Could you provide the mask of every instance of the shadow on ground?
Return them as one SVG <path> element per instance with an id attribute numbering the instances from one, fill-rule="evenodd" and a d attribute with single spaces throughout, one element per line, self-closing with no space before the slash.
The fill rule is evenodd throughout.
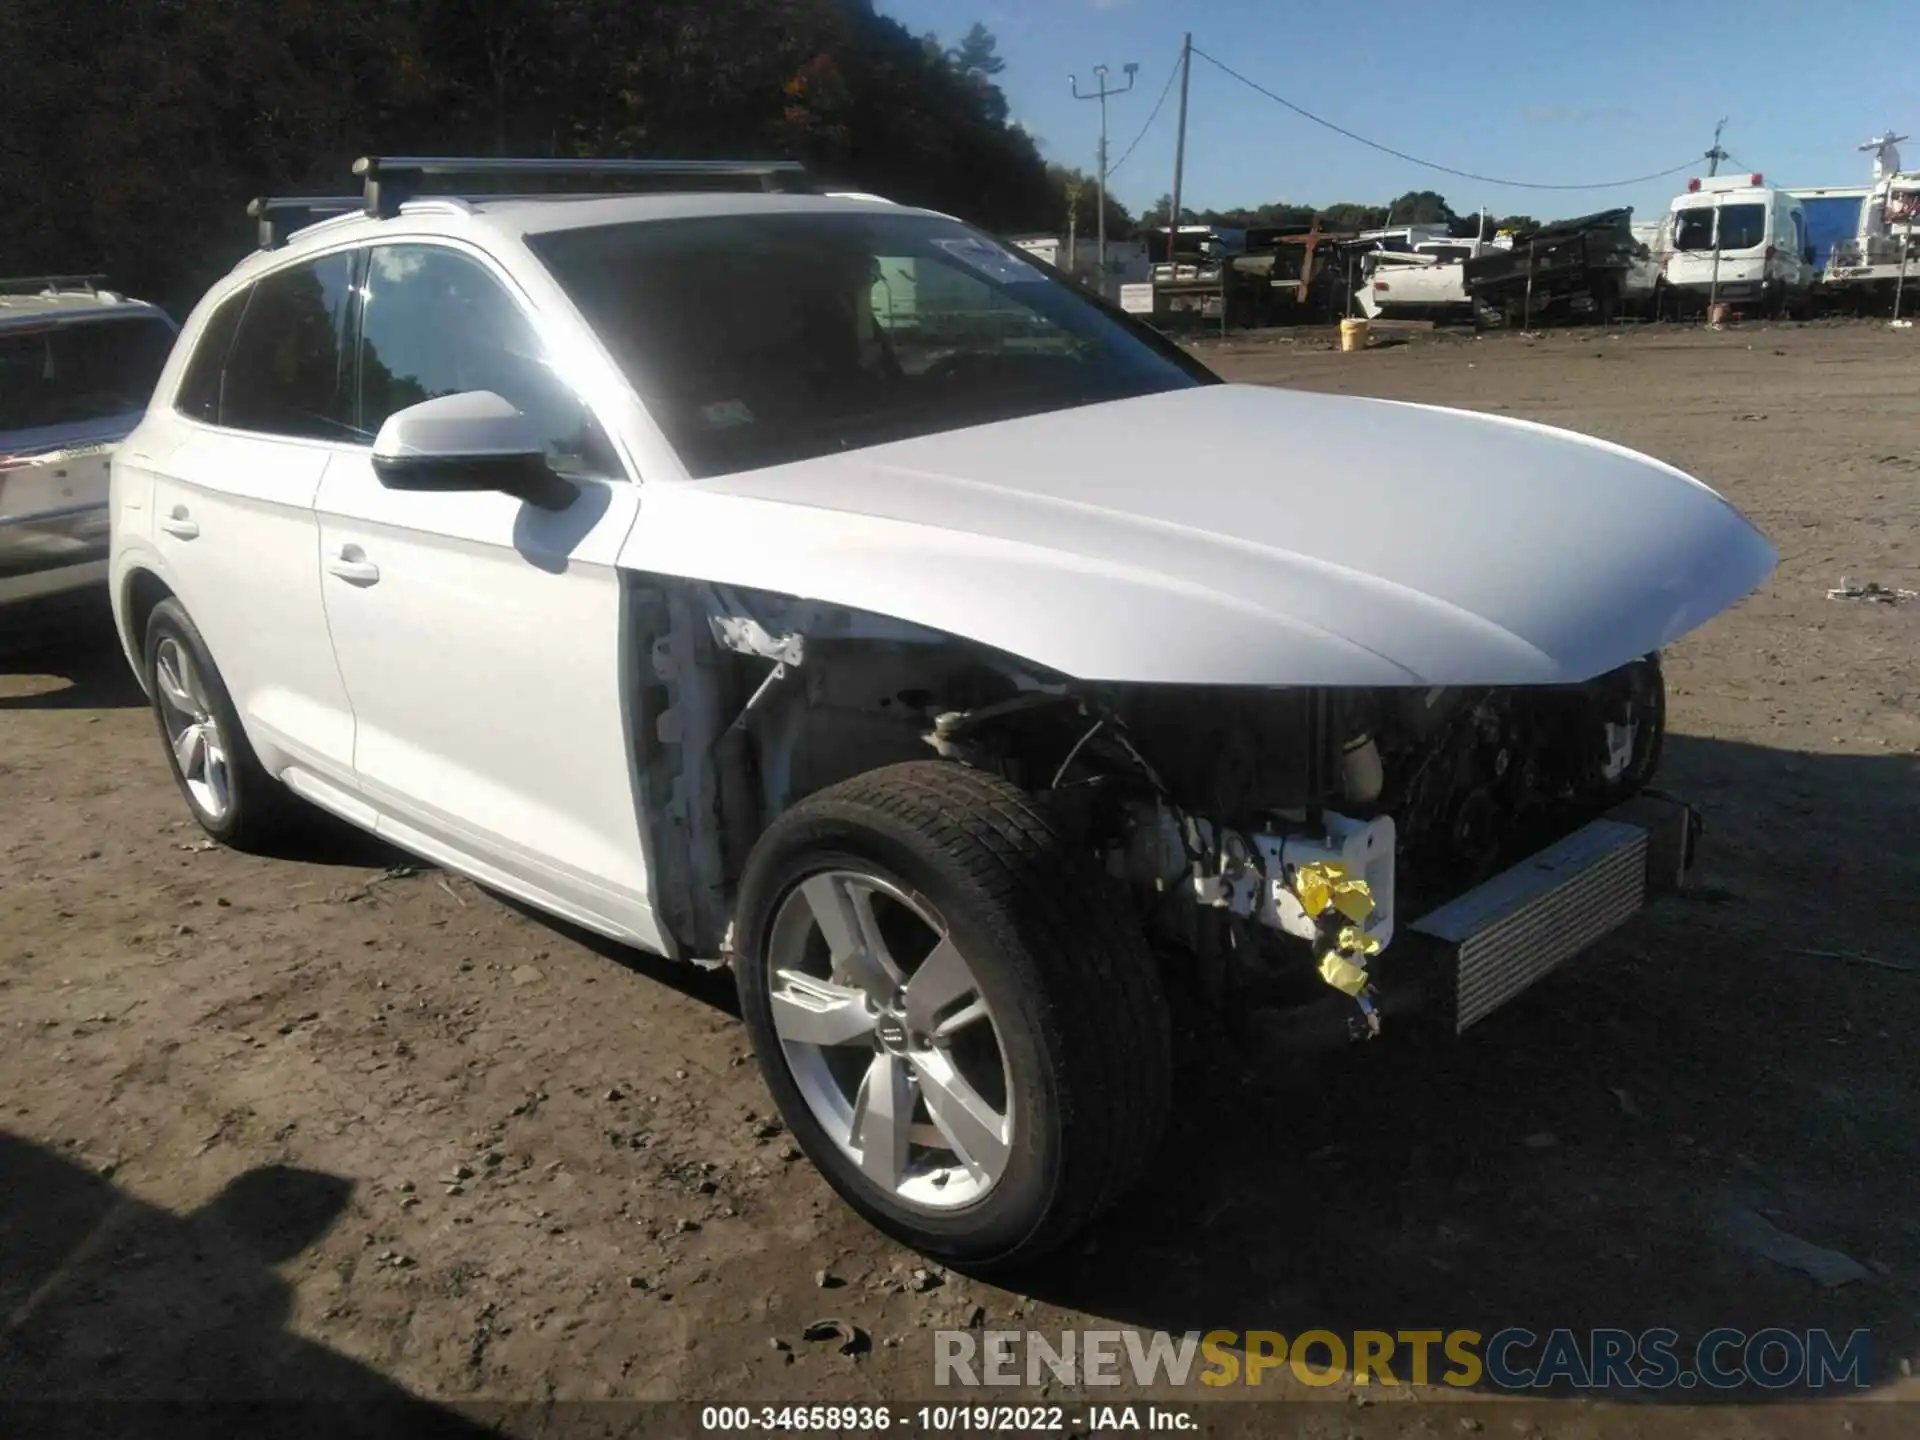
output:
<path id="1" fill-rule="evenodd" d="M 721 1013 L 739 1018 L 738 997 L 732 971 L 673 960 L 637 949 L 561 919 L 517 899 L 489 890 L 489 897 L 527 919 L 564 936 L 587 949 L 630 970 L 648 980 L 674 990 Z"/>
<path id="2" fill-rule="evenodd" d="M 244 1410 L 168 1409 L 164 1401 L 281 1407 L 298 1402 L 327 1401 L 310 1414 L 319 1434 L 468 1436 L 492 1433 L 408 1394 L 369 1368 L 289 1332 L 290 1287 L 271 1268 L 295 1258 L 325 1232 L 345 1207 L 352 1185 L 340 1177 L 280 1166 L 263 1166 L 239 1176 L 199 1211 L 179 1216 L 139 1201 L 77 1160 L 0 1130 L 0 1398 L 0 1412 L 33 1424 L 14 1433 L 182 1433 L 205 1422 L 212 1433 L 249 1434 L 264 1419 L 288 1419 L 285 1409 L 267 1408 L 251 1418 Z"/>
<path id="3" fill-rule="evenodd" d="M 252 852 L 269 859 L 336 867 L 374 869 L 392 872 L 434 871 L 438 868 L 401 849 L 390 842 L 317 807 L 309 806 L 300 812 L 299 821 L 290 831 L 254 847 Z"/>
<path id="4" fill-rule="evenodd" d="M 1920 768 L 1913 757 L 1818 756 L 1674 736 L 1662 781 L 1704 806 L 1708 823 L 1697 889 L 1662 905 L 1453 1044 L 1352 1051 L 1262 1084 L 1205 1064 L 1183 1078 L 1174 1133 L 1150 1183 L 1079 1250 L 1016 1283 L 1043 1298 L 1136 1325 L 1173 1331 L 1504 1329 L 1673 1328 L 1682 1360 L 1711 1328 L 1870 1331 L 1870 1380 L 1889 1380 L 1920 1341 L 1920 1217 L 1913 1202 L 1920 1147 L 1920 852 L 1910 839 L 1920 806 Z M 1858 1262 L 1857 1277 L 1835 1288 L 1759 1255 L 1732 1234 L 1752 1217 Z M 1642 1391 L 1647 1399 L 1768 1399 L 1747 1389 Z M 1746 902 L 1764 896 L 1767 916 L 1792 915 L 1789 929 L 1759 930 Z"/>
<path id="5" fill-rule="evenodd" d="M 0 710 L 125 708 L 145 706 L 146 699 L 120 647 L 104 589 L 98 594 L 53 597 L 0 607 L 0 677 L 28 677 L 24 693 L 0 693 Z"/>

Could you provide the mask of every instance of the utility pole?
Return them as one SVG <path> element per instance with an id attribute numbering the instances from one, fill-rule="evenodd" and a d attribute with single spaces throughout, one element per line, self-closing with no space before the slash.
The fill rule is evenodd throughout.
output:
<path id="1" fill-rule="evenodd" d="M 1724 117 L 1716 126 L 1712 148 L 1705 155 L 1709 162 L 1709 177 L 1717 175 L 1718 164 L 1723 160 L 1730 158 L 1721 146 L 1720 141 L 1724 126 L 1727 122 Z"/>
<path id="2" fill-rule="evenodd" d="M 1176 148 L 1170 204 L 1167 263 L 1174 263 L 1175 244 L 1181 211 L 1184 156 L 1192 46 L 1190 32 L 1184 35 L 1180 63 L 1181 73 Z"/>
<path id="3" fill-rule="evenodd" d="M 1076 179 L 1067 181 L 1064 192 L 1068 207 L 1067 253 L 1063 264 L 1058 267 L 1077 282 L 1079 278 L 1077 266 L 1077 210 L 1079 201 L 1084 192 L 1083 183 Z"/>
<path id="4" fill-rule="evenodd" d="M 1892 319 L 1895 326 L 1900 324 L 1902 298 L 1908 272 L 1909 253 L 1912 247 L 1913 235 L 1909 233 L 1901 236 L 1901 261 L 1893 298 L 1893 312 Z"/>
<path id="5" fill-rule="evenodd" d="M 1719 230 L 1720 216 L 1719 202 L 1717 198 L 1713 201 L 1713 227 L 1712 231 L 1713 259 L 1707 318 L 1711 326 L 1718 304 L 1718 284 L 1721 254 L 1721 246 Z M 1723 118 L 1716 126 L 1713 147 L 1705 154 L 1710 163 L 1709 176 L 1717 175 L 1717 167 L 1721 160 L 1730 158 L 1720 144 L 1720 138 L 1727 119 Z"/>
<path id="6" fill-rule="evenodd" d="M 1108 67 L 1101 64 L 1092 68 L 1098 88 L 1086 94 L 1081 94 L 1076 76 L 1069 76 L 1074 99 L 1098 100 L 1100 104 L 1100 123 L 1097 172 L 1097 210 L 1098 260 L 1101 296 L 1107 298 L 1106 220 L 1105 209 L 1107 166 L 1107 99 L 1111 96 L 1125 93 L 1133 87 L 1138 64 L 1128 63 L 1123 67 L 1126 78 L 1126 85 L 1110 89 L 1106 82 Z"/>

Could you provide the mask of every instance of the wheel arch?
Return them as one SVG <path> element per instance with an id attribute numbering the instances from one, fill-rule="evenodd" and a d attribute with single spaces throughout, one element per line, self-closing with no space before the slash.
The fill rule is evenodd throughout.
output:
<path id="1" fill-rule="evenodd" d="M 118 613 L 121 644 L 143 689 L 147 686 L 144 658 L 147 628 L 154 610 L 163 600 L 178 598 L 172 588 L 152 570 L 144 566 L 134 566 L 121 581 Z"/>
<path id="2" fill-rule="evenodd" d="M 650 890 L 660 898 L 664 925 L 687 954 L 722 953 L 748 856 L 767 826 L 807 796 L 858 774 L 905 761 L 937 758 L 927 737 L 940 713 L 1047 686 L 1052 679 L 1019 660 L 946 633 L 837 605 L 631 572 L 627 576 L 624 673 L 636 797 L 649 841 Z"/>

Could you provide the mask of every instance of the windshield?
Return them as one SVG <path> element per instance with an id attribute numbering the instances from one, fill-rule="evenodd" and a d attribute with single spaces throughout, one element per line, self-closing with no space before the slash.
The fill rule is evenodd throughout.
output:
<path id="1" fill-rule="evenodd" d="M 102 419 L 145 409 L 174 339 L 170 326 L 152 314 L 100 320 L 78 320 L 0 327 L 0 430 L 28 429 Z"/>
<path id="2" fill-rule="evenodd" d="M 1756 202 L 1710 207 L 1689 208 L 1678 212 L 1675 222 L 1673 246 L 1678 251 L 1709 251 L 1714 248 L 1713 225 L 1715 213 L 1719 216 L 1719 248 L 1723 250 L 1751 249 L 1765 243 L 1767 206 Z"/>
<path id="3" fill-rule="evenodd" d="M 694 477 L 726 474 L 1021 416 L 1211 383 L 1210 374 L 1172 346 L 993 240 L 950 219 L 877 210 L 873 213 L 769 213 L 644 222 L 531 235 L 528 241 L 600 336 Z"/>

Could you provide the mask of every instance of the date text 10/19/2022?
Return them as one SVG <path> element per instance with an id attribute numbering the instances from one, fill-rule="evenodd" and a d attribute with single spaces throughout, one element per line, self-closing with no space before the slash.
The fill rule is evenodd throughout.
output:
<path id="1" fill-rule="evenodd" d="M 1157 1405 L 940 1405 L 894 1406 L 876 1405 L 748 1406 L 703 1406 L 699 1417 L 702 1431 L 721 1433 L 776 1432 L 842 1434 L 877 1434 L 897 1430 L 907 1434 L 990 1433 L 1018 1435 L 1068 1432 L 1105 1434 L 1125 1431 L 1196 1432 L 1201 1426 L 1191 1410 Z"/>

